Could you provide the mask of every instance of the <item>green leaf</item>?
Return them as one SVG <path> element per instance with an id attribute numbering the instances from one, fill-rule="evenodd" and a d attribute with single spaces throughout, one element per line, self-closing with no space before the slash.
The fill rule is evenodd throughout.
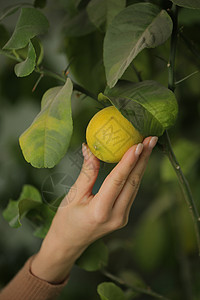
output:
<path id="1" fill-rule="evenodd" d="M 20 16 L 18 20 L 14 31 L 11 37 L 4 47 L 4 49 L 17 49 L 24 48 L 29 42 L 32 38 L 47 31 L 49 24 L 47 19 L 41 12 L 34 8 L 23 8 L 22 7 Z"/>
<path id="2" fill-rule="evenodd" d="M 113 20 L 107 30 L 104 42 L 104 62 L 106 73 L 107 82 L 110 87 L 113 87 L 132 61 L 137 55 L 140 52 L 145 48 L 153 48 L 165 42 L 169 37 L 172 31 L 172 21 L 166 11 L 160 11 L 158 7 L 149 3 L 137 3 L 129 6 L 120 12 Z"/>
<path id="3" fill-rule="evenodd" d="M 189 8 L 196 9 L 200 9 L 200 1 L 198 0 L 171 0 L 174 4 L 184 7 Z"/>
<path id="4" fill-rule="evenodd" d="M 34 234 L 36 237 L 43 238 L 45 237 L 51 225 L 51 224 L 56 212 L 50 209 L 46 204 L 43 204 L 35 210 L 30 212 L 27 216 L 30 221 L 34 224 L 36 225 L 36 230 L 35 228 Z"/>
<path id="5" fill-rule="evenodd" d="M 5 209 L 3 213 L 3 217 L 8 221 L 10 226 L 16 228 L 20 227 L 21 225 L 21 219 L 31 210 L 41 205 L 42 202 L 40 193 L 37 189 L 30 185 L 24 185 L 24 186 L 20 195 L 19 199 L 15 201 L 14 200 L 10 200 L 8 205 L 6 209 Z"/>
<path id="6" fill-rule="evenodd" d="M 43 96 L 41 104 L 41 110 L 34 120 L 30 127 L 20 136 L 19 141 L 23 154 L 27 162 L 30 162 L 32 166 L 39 168 L 52 168 L 58 163 L 65 154 L 68 148 L 70 141 L 73 129 L 71 110 L 72 81 L 68 78 L 64 86 L 51 88 Z"/>
<path id="7" fill-rule="evenodd" d="M 109 25 L 114 18 L 114 17 L 118 15 L 120 11 L 126 7 L 126 0 L 108 0 L 106 1 L 107 15 L 107 25 Z"/>
<path id="8" fill-rule="evenodd" d="M 125 300 L 126 298 L 124 293 L 121 288 L 120 288 L 115 284 L 112 282 L 104 282 L 100 284 L 99 284 L 97 288 L 97 291 L 100 296 L 101 300 Z"/>
<path id="9" fill-rule="evenodd" d="M 14 70 L 15 70 L 15 74 L 19 77 L 22 77 L 27 76 L 33 72 L 35 67 L 36 59 L 36 55 L 35 50 L 31 42 L 31 40 L 29 43 L 27 56 L 26 60 L 20 63 L 16 64 Z"/>
<path id="10" fill-rule="evenodd" d="M 95 271 L 100 269 L 106 266 L 108 262 L 108 249 L 102 240 L 98 240 L 88 247 L 86 250 L 77 261 L 77 265 L 87 271 Z"/>
<path id="11" fill-rule="evenodd" d="M 145 136 L 153 135 L 160 136 L 162 135 L 164 131 L 174 125 L 177 116 L 178 110 L 177 102 L 174 93 L 168 89 L 158 83 L 154 81 L 144 81 L 136 84 L 129 82 L 124 81 L 120 82 L 112 89 L 107 88 L 105 91 L 105 96 L 102 94 L 99 95 L 99 99 L 105 98 L 109 100 L 134 126 L 139 132 Z"/>
<path id="12" fill-rule="evenodd" d="M 90 1 L 87 7 L 87 12 L 91 22 L 98 28 L 101 28 L 101 25 L 106 22 L 107 26 L 112 20 L 126 5 L 126 1 L 124 0 L 93 0 L 91 1 Z"/>

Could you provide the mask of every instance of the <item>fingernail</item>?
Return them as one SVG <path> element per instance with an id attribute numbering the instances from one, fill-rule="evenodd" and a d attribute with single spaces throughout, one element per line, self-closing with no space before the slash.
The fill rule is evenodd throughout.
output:
<path id="1" fill-rule="evenodd" d="M 143 145 L 142 143 L 139 143 L 136 148 L 135 153 L 135 154 L 139 156 L 140 155 L 142 151 L 144 146 Z"/>
<path id="2" fill-rule="evenodd" d="M 85 159 L 86 160 L 90 159 L 89 158 L 88 150 L 86 144 L 84 143 L 82 143 L 82 152 Z"/>
<path id="3" fill-rule="evenodd" d="M 154 136 L 155 137 L 152 137 L 149 143 L 149 146 L 152 150 L 154 148 L 158 140 L 158 137 Z"/>

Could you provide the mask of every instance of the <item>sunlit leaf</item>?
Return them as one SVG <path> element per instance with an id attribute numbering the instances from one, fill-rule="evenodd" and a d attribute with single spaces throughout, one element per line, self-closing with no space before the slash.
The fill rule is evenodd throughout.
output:
<path id="1" fill-rule="evenodd" d="M 32 73 L 35 67 L 36 57 L 35 49 L 34 49 L 33 45 L 30 40 L 30 42 L 29 43 L 27 56 L 26 60 L 22 62 L 17 64 L 14 69 L 15 70 L 15 74 L 19 77 L 22 77 L 27 76 Z"/>
<path id="2" fill-rule="evenodd" d="M 200 9 L 200 1 L 198 0 L 171 0 L 174 4 L 184 7 L 189 8 L 196 9 Z"/>
<path id="3" fill-rule="evenodd" d="M 4 47 L 4 49 L 19 49 L 24 47 L 29 43 L 30 39 L 34 37 L 47 31 L 49 24 L 47 19 L 43 14 L 43 13 L 38 10 L 34 8 L 23 8 L 22 7 L 21 12 L 14 31 L 11 37 Z"/>
<path id="4" fill-rule="evenodd" d="M 126 298 L 124 292 L 123 293 L 122 289 L 112 282 L 104 282 L 100 284 L 99 284 L 97 288 L 97 291 L 100 296 L 101 300 L 125 300 Z"/>
<path id="5" fill-rule="evenodd" d="M 104 42 L 104 63 L 106 72 L 107 82 L 110 87 L 113 87 L 132 61 L 137 55 L 141 51 L 145 48 L 153 48 L 165 42 L 169 37 L 172 31 L 172 21 L 166 11 L 162 10 L 162 11 L 155 5 L 148 3 L 137 3 L 139 4 L 130 5 L 119 13 L 113 20 L 107 30 Z"/>
<path id="6" fill-rule="evenodd" d="M 108 262 L 108 250 L 106 246 L 103 242 L 102 240 L 98 240 L 88 247 L 78 260 L 77 263 L 80 267 L 88 271 L 94 271 L 106 266 Z"/>
<path id="7" fill-rule="evenodd" d="M 63 87 L 55 87 L 48 90 L 44 95 L 41 104 L 41 110 L 34 120 L 30 127 L 21 135 L 19 140 L 21 149 L 26 160 L 31 163 L 34 167 L 41 168 L 52 168 L 58 163 L 65 154 L 69 145 L 73 128 L 71 110 L 71 105 L 72 83 L 70 79 L 68 79 Z"/>
<path id="8" fill-rule="evenodd" d="M 102 94 L 99 95 L 99 99 L 108 99 L 113 105 L 117 107 L 124 116 L 145 136 L 154 135 L 161 136 L 165 130 L 171 127 L 174 123 L 176 119 L 178 110 L 177 102 L 174 94 L 168 89 L 158 83 L 154 81 L 144 81 L 136 84 L 129 82 L 124 81 L 119 83 L 112 89 L 107 88 L 105 91 L 105 96 Z"/>

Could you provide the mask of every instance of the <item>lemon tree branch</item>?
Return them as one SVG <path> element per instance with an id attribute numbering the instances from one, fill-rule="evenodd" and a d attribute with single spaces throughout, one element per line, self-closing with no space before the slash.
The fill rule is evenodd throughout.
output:
<path id="1" fill-rule="evenodd" d="M 172 148 L 171 143 L 168 132 L 166 131 L 163 136 L 164 143 L 163 148 L 164 153 L 166 154 L 172 165 L 174 169 L 183 194 L 189 208 L 190 213 L 191 213 L 194 225 L 196 236 L 199 253 L 200 256 L 200 218 L 199 213 L 194 200 L 192 194 L 188 181 L 184 175 L 175 155 Z M 169 70 L 168 83 L 168 88 L 174 92 L 175 88 L 175 77 L 174 73 L 175 67 L 175 61 L 177 41 L 178 27 L 178 9 L 176 5 L 173 5 L 171 11 L 171 15 L 173 22 L 173 30 L 171 38 L 170 54 L 168 66 Z"/>

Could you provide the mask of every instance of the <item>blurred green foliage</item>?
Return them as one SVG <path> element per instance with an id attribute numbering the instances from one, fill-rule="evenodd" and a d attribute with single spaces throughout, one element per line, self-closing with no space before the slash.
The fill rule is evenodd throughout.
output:
<path id="1" fill-rule="evenodd" d="M 157 147 L 151 157 L 139 192 L 133 206 L 127 227 L 104 238 L 109 250 L 108 270 L 134 286 L 149 286 L 157 292 L 175 300 L 200 300 L 200 269 L 195 236 L 192 221 L 170 163 Z M 0 204 L 1 212 L 7 206 L 9 199 L 18 199 L 23 185 L 28 184 L 35 186 L 41 193 L 45 202 L 44 186 L 49 177 L 58 174 L 67 174 L 69 188 L 78 175 L 82 162 L 80 147 L 85 138 L 85 130 L 89 120 L 101 107 L 89 97 L 84 97 L 77 92 L 73 94 L 72 107 L 74 130 L 69 150 L 66 155 L 54 169 L 34 169 L 23 158 L 18 141 L 19 136 L 30 124 L 40 109 L 40 100 L 46 90 L 61 83 L 55 79 L 44 77 L 33 93 L 32 90 L 39 76 L 34 73 L 25 78 L 17 78 L 14 73 L 14 63 L 10 59 L 0 56 L 0 193 Z M 50 21 L 50 30 L 43 39 L 44 51 L 44 64 L 51 70 L 62 73 L 70 62 L 70 75 L 79 83 L 96 94 L 104 88 L 105 76 L 102 61 L 102 37 L 104 33 L 87 22 L 84 36 L 70 37 L 63 28 L 72 26 L 78 31 L 74 24 L 80 25 L 82 16 L 76 17 L 80 9 L 84 15 L 88 1 L 61 0 L 59 1 L 48 1 L 43 11 Z M 175 153 L 189 181 L 197 205 L 200 211 L 200 154 L 200 126 L 199 122 L 200 112 L 200 72 L 176 85 L 176 94 L 179 104 L 179 115 L 176 124 L 170 131 Z M 15 275 L 27 258 L 38 250 L 41 240 L 33 236 L 35 228 L 28 220 L 23 220 L 20 228 L 16 230 L 9 227 L 1 213 L 0 220 L 0 287 L 2 287 Z M 200 55 L 194 55 L 194 51 L 200 54 L 200 11 L 180 8 L 180 21 L 181 33 L 178 38 L 175 75 L 177 81 L 200 69 Z M 137 81 L 137 71 L 144 80 L 155 80 L 167 86 L 168 80 L 168 72 L 167 65 L 169 53 L 169 40 L 166 43 L 154 49 L 146 49 L 137 56 L 133 64 L 126 71 L 122 78 Z M 98 271 L 87 272 L 75 265 L 68 284 L 58 299 L 89 300 L 99 299 L 96 289 L 101 282 L 109 280 Z M 0 46 L 4 45 L 16 24 L 17 14 L 5 18 L 0 25 Z M 94 190 L 96 192 L 105 177 L 114 165 L 102 165 Z M 152 297 L 137 292 L 134 296 L 130 294 L 129 299 L 147 300 Z M 158 0 L 151 2 L 167 8 L 170 2 Z M 1 9 L 17 2 L 13 0 L 3 0 Z M 56 197 L 62 196 L 63 192 L 58 186 Z M 66 17 L 73 19 L 72 24 L 66 23 Z M 129 0 L 127 4 L 146 1 Z M 189 50 L 187 41 L 191 42 L 193 46 Z M 116 288 L 109 284 L 107 288 Z M 39 1 L 34 1 L 37 7 Z M 72 54 L 76 54 L 75 59 Z"/>

